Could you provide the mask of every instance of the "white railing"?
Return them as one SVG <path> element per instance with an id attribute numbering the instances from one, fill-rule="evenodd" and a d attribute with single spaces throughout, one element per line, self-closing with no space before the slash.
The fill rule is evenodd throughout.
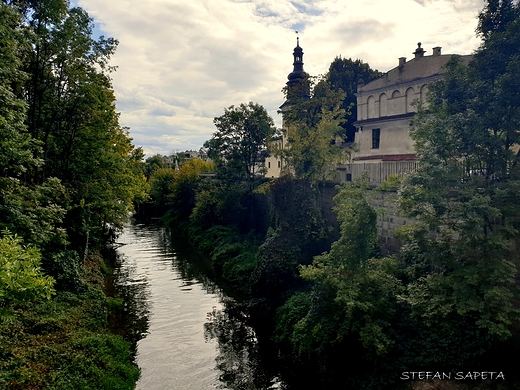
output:
<path id="1" fill-rule="evenodd" d="M 378 185 L 387 180 L 390 175 L 396 175 L 401 176 L 407 172 L 415 171 L 418 166 L 418 161 L 392 161 L 373 163 L 365 163 L 356 161 L 351 164 L 347 164 L 345 172 L 345 181 L 348 173 L 350 173 L 352 181 L 357 177 L 361 176 L 364 171 L 368 172 L 370 180 L 370 184 Z"/>

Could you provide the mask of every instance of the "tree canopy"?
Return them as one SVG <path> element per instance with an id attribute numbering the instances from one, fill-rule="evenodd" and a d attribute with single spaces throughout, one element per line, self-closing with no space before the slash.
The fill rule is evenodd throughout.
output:
<path id="1" fill-rule="evenodd" d="M 345 141 L 348 143 L 354 142 L 355 128 L 353 124 L 357 119 L 357 105 L 355 93 L 357 92 L 357 87 L 360 82 L 367 83 L 381 77 L 382 73 L 376 70 L 371 69 L 368 64 L 359 59 L 353 60 L 350 58 L 347 59 L 340 56 L 335 58 L 331 64 L 327 73 L 326 78 L 332 90 L 341 90 L 345 93 L 345 97 L 341 105 L 346 114 L 344 122 L 340 124 L 345 131 Z"/>
<path id="2" fill-rule="evenodd" d="M 127 128 L 120 126 L 109 73 L 114 69 L 107 64 L 117 45 L 117 41 L 111 38 L 92 38 L 93 21 L 82 8 L 68 8 L 68 2 L 63 0 L 42 0 L 44 1 L 2 2 L 0 9 L 0 32 L 2 36 L 0 71 L 0 187 L 0 226 L 22 237 L 25 242 L 35 244 L 41 250 L 43 267 L 54 268 L 53 256 L 62 250 L 71 250 L 87 254 L 89 245 L 103 242 L 107 237 L 108 230 L 120 228 L 126 219 L 135 197 L 145 198 L 141 163 L 143 151 L 133 146 Z"/>
<path id="3" fill-rule="evenodd" d="M 281 153 L 284 159 L 297 178 L 312 181 L 334 177 L 336 170 L 336 165 L 345 160 L 346 150 L 340 146 L 344 140 L 344 130 L 341 126 L 344 120 L 345 111 L 341 108 L 345 95 L 342 90 L 333 90 L 328 82 L 324 79 L 320 79 L 317 83 L 311 85 L 311 97 L 302 96 L 298 99 L 293 97 L 286 106 L 282 108 L 282 113 L 284 122 L 283 131 L 287 141 L 287 145 Z M 291 91 L 286 88 L 285 92 L 287 98 Z"/>
<path id="4" fill-rule="evenodd" d="M 479 32 L 484 39 L 469 65 L 465 66 L 458 57 L 448 63 L 444 79 L 433 84 L 430 89 L 428 113 L 422 108 L 413 120 L 412 137 L 415 142 L 420 162 L 418 171 L 405 179 L 401 191 L 401 204 L 407 215 L 418 218 L 420 223 L 408 229 L 405 235 L 411 242 L 403 256 L 408 263 L 423 270 L 415 275 L 416 280 L 408 286 L 408 302 L 416 315 L 431 323 L 467 321 L 492 337 L 505 339 L 510 336 L 512 322 L 518 313 L 513 304 L 514 280 L 517 270 L 514 261 L 520 226 L 520 171 L 518 166 L 520 137 L 520 101 L 518 75 L 520 68 L 517 51 L 520 46 L 520 21 L 519 6 L 507 1 L 489 1 L 479 17 Z"/>
<path id="5" fill-rule="evenodd" d="M 272 119 L 264 108 L 256 103 L 250 102 L 246 104 L 242 103 L 238 107 L 232 106 L 224 110 L 224 114 L 213 119 L 217 130 L 204 145 L 207 150 L 207 155 L 215 164 L 217 172 L 221 177 L 227 180 L 247 180 L 253 189 L 255 177 L 265 172 L 264 161 L 268 154 L 268 146 L 271 139 L 275 134 L 276 130 Z"/>

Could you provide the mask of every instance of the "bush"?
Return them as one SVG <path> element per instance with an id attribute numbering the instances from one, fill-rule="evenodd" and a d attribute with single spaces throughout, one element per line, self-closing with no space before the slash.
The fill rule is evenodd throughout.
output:
<path id="1" fill-rule="evenodd" d="M 57 282 L 57 289 L 65 291 L 79 292 L 85 285 L 80 276 L 82 268 L 82 262 L 77 252 L 72 250 L 57 253 L 52 256 L 51 271 Z"/>
<path id="2" fill-rule="evenodd" d="M 55 293 L 54 287 L 55 281 L 52 277 L 43 274 L 40 264 L 40 253 L 38 249 L 33 247 L 24 247 L 21 238 L 13 235 L 8 231 L 3 231 L 4 236 L 0 240 L 0 306 L 6 301 L 18 302 L 31 300 L 48 299 Z"/>

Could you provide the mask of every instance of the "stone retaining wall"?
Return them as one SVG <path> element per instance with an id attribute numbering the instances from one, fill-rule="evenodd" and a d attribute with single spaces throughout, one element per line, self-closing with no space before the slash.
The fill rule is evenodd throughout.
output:
<path id="1" fill-rule="evenodd" d="M 413 223 L 413 219 L 405 218 L 399 215 L 398 207 L 396 202 L 398 194 L 394 191 L 386 191 L 384 192 L 373 190 L 369 193 L 368 200 L 370 205 L 378 211 L 377 225 L 380 247 L 383 254 L 390 254 L 397 253 L 403 243 L 396 237 L 394 232 L 396 228 L 401 228 L 406 225 Z M 329 182 L 322 182 L 319 187 L 320 195 L 318 198 L 318 205 L 322 210 L 324 216 L 331 225 L 335 228 L 336 234 L 339 238 L 339 228 L 335 213 L 332 210 L 335 204 L 333 198 L 338 192 L 335 187 L 339 183 Z"/>

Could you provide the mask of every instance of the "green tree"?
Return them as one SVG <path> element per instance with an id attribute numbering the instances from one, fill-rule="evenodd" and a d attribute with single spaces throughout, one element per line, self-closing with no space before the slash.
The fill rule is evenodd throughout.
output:
<path id="1" fill-rule="evenodd" d="M 159 168 L 154 171 L 149 180 L 149 193 L 151 197 L 159 208 L 164 208 L 169 202 L 172 195 L 173 188 L 173 184 L 175 180 L 176 175 L 175 171 L 171 168 Z"/>
<path id="2" fill-rule="evenodd" d="M 176 173 L 175 179 L 172 186 L 171 207 L 178 213 L 177 218 L 178 222 L 187 222 L 195 205 L 195 200 L 201 180 L 201 173 L 206 173 L 214 171 L 214 165 L 212 162 L 208 162 L 198 159 L 189 159 L 184 163 Z"/>
<path id="3" fill-rule="evenodd" d="M 281 153 L 284 159 L 297 178 L 313 182 L 317 180 L 331 178 L 336 174 L 336 166 L 346 158 L 347 150 L 340 147 L 344 139 L 344 131 L 341 126 L 345 112 L 341 107 L 345 94 L 340 90 L 333 91 L 327 81 L 323 79 L 312 87 L 310 99 L 305 96 L 293 97 L 287 105 L 282 110 L 284 125 L 283 131 L 287 141 L 286 146 Z M 286 98 L 294 91 L 285 88 Z"/>
<path id="4" fill-rule="evenodd" d="M 20 27 L 21 16 L 13 7 L 4 4 L 0 6 L 0 33 L 2 37 L 0 48 L 0 114 L 0 226 L 24 237 L 25 242 L 33 244 L 42 249 L 46 246 L 62 246 L 67 238 L 61 226 L 68 202 L 65 189 L 58 180 L 52 178 L 39 185 L 30 184 L 31 171 L 43 164 L 39 156 L 39 142 L 31 138 L 24 122 L 26 118 L 26 103 L 15 95 L 21 91 L 28 77 L 21 69 L 23 64 L 20 58 L 21 53 L 29 47 L 29 40 Z"/>
<path id="5" fill-rule="evenodd" d="M 395 258 L 378 259 L 373 256 L 377 254 L 376 212 L 371 208 L 366 199 L 366 182 L 344 183 L 335 199 L 341 233 L 339 240 L 333 243 L 329 251 L 315 257 L 312 264 L 300 268 L 301 277 L 313 285 L 307 297 L 300 293 L 290 298 L 277 312 L 277 324 L 275 336 L 279 343 L 292 345 L 292 359 L 309 364 L 309 369 L 315 370 L 317 361 L 318 373 L 322 379 L 321 386 L 329 388 L 385 388 L 379 383 L 370 383 L 383 378 L 392 365 L 386 360 L 395 350 L 396 337 L 394 331 L 398 310 L 397 296 L 402 290 L 401 281 L 396 277 L 398 266 Z M 282 323 L 289 328 L 281 329 Z"/>
<path id="6" fill-rule="evenodd" d="M 204 144 L 208 156 L 215 164 L 218 175 L 229 181 L 244 180 L 248 182 L 250 191 L 254 189 L 255 177 L 265 172 L 264 162 L 268 152 L 267 148 L 271 138 L 275 133 L 274 122 L 263 107 L 250 101 L 247 105 L 243 103 L 237 107 L 231 106 L 225 110 L 222 116 L 214 118 L 214 123 L 217 129 L 210 140 Z"/>
<path id="7" fill-rule="evenodd" d="M 335 209 L 340 225 L 340 239 L 332 244 L 330 251 L 314 258 L 313 264 L 302 268 L 302 276 L 317 283 L 318 288 L 331 289 L 335 291 L 335 302 L 345 305 L 343 310 L 347 310 L 346 322 L 357 321 L 356 309 L 362 311 L 362 324 L 350 323 L 360 334 L 361 339 L 366 347 L 374 348 L 377 354 L 387 353 L 391 342 L 385 334 L 384 329 L 384 318 L 391 316 L 391 307 L 395 305 L 393 294 L 398 290 L 399 281 L 388 272 L 392 259 L 376 260 L 372 257 L 377 254 L 377 245 L 376 212 L 368 203 L 365 197 L 367 182 L 360 182 L 355 184 L 344 183 L 335 199 L 337 205 Z M 346 328 L 340 326 L 339 331 Z"/>
<path id="8" fill-rule="evenodd" d="M 145 166 L 144 173 L 147 179 L 149 179 L 153 175 L 156 170 L 163 168 L 167 168 L 164 163 L 164 161 L 163 157 L 159 154 L 156 154 L 152 156 L 147 158 L 145 162 Z"/>
<path id="9" fill-rule="evenodd" d="M 46 163 L 44 176 L 68 175 L 68 159 L 75 136 L 86 120 L 91 116 L 88 110 L 96 101 L 96 90 L 91 90 L 90 86 L 99 83 L 96 79 L 101 71 L 111 71 L 108 62 L 117 45 L 117 41 L 111 38 L 106 39 L 102 36 L 97 41 L 92 38 L 93 21 L 82 8 L 67 9 L 68 2 L 62 0 L 45 0 L 36 2 L 27 2 L 27 23 L 33 37 L 32 48 L 25 53 L 24 63 L 26 72 L 31 76 L 25 86 L 25 92 L 29 106 L 27 125 L 33 137 L 42 141 Z"/>
<path id="10" fill-rule="evenodd" d="M 277 179 L 263 185 L 260 189 L 265 191 L 270 210 L 270 226 L 264 241 L 257 250 L 257 266 L 251 277 L 251 290 L 253 297 L 260 298 L 261 306 L 257 310 L 261 316 L 273 311 L 294 291 L 302 287 L 302 281 L 299 275 L 299 266 L 311 264 L 313 256 L 321 253 L 327 246 L 328 233 L 326 222 L 316 202 L 317 190 L 310 187 L 308 182 L 296 179 L 290 175 L 286 174 Z"/>
<path id="11" fill-rule="evenodd" d="M 515 20 L 518 16 L 519 9 L 517 3 L 516 6 L 512 0 L 488 0 L 486 5 L 482 12 L 479 13 L 479 21 L 477 31 L 482 37 L 486 39 L 496 32 L 502 32 L 506 30 L 509 23 Z"/>
<path id="12" fill-rule="evenodd" d="M 51 177 L 59 178 L 68 191 L 71 204 L 65 219 L 71 244 L 87 253 L 89 243 L 97 243 L 105 239 L 108 229 L 119 229 L 132 207 L 132 201 L 135 196 L 145 200 L 141 162 L 142 151 L 134 148 L 128 135 L 128 129 L 120 126 L 115 108 L 115 98 L 108 73 L 113 69 L 107 64 L 117 45 L 115 39 L 100 37 L 97 41 L 92 38 L 93 23 L 87 13 L 80 8 L 67 9 L 68 2 L 61 0 L 42 0 L 16 3 L 24 14 L 24 22 L 17 28 L 26 31 L 32 42 L 20 51 L 23 68 L 29 77 L 20 87 L 20 95 L 26 99 L 28 106 L 26 123 L 29 134 L 42 146 L 44 163 L 38 171 L 32 170 L 30 181 L 40 183 Z"/>
<path id="13" fill-rule="evenodd" d="M 507 2 L 490 1 L 480 15 L 479 33 L 485 39 L 467 67 L 458 57 L 448 63 L 445 77 L 430 88 L 428 114 L 422 109 L 414 119 L 411 135 L 415 142 L 420 160 L 419 170 L 405 179 L 401 191 L 401 205 L 406 214 L 416 218 L 421 222 L 407 230 L 405 235 L 410 242 L 403 254 L 414 277 L 407 287 L 406 302 L 410 305 L 413 315 L 433 326 L 442 322 L 456 325 L 464 322 L 468 332 L 477 329 L 486 335 L 486 341 L 511 337 L 511 326 L 518 314 L 513 303 L 516 288 L 514 281 L 517 272 L 515 247 L 520 227 L 520 178 L 518 145 L 520 141 L 520 101 L 518 75 L 520 64 L 516 51 L 520 44 L 520 20 L 517 6 Z"/>
<path id="14" fill-rule="evenodd" d="M 0 179 L 3 184 L 9 178 L 17 178 L 42 162 L 35 157 L 38 145 L 31 138 L 27 131 L 24 123 L 26 116 L 26 103 L 15 95 L 27 78 L 27 74 L 22 71 L 22 63 L 18 55 L 28 44 L 28 40 L 18 28 L 20 23 L 21 15 L 7 5 L 0 4 L 0 34 L 2 41 L 0 48 L 0 130 Z"/>
<path id="15" fill-rule="evenodd" d="M 332 90 L 342 90 L 345 94 L 345 98 L 340 106 L 346 112 L 345 121 L 340 125 L 345 131 L 345 141 L 349 143 L 354 142 L 355 128 L 353 124 L 357 119 L 357 112 L 356 97 L 357 87 L 360 82 L 367 83 L 378 78 L 382 75 L 379 71 L 371 69 L 370 66 L 359 59 L 353 60 L 351 58 L 347 59 L 340 56 L 335 58 L 331 64 L 327 73 L 326 78 Z"/>

